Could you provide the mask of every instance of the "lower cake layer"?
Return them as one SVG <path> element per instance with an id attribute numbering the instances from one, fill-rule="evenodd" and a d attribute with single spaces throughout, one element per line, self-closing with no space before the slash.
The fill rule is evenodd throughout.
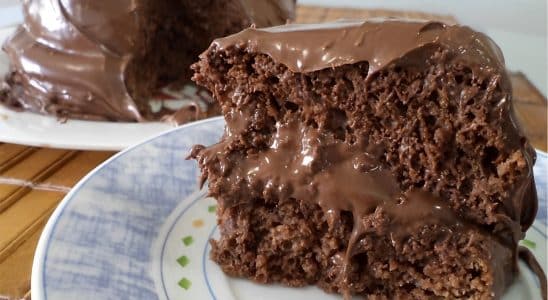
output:
<path id="1" fill-rule="evenodd" d="M 389 216 L 380 208 L 358 220 L 363 228 L 351 243 L 353 231 L 353 215 L 349 212 L 342 212 L 338 215 L 323 211 L 319 206 L 290 198 L 274 202 L 256 198 L 253 202 L 225 208 L 220 207 L 218 213 L 221 236 L 219 240 L 212 240 L 211 257 L 228 275 L 247 278 L 260 283 L 280 283 L 295 287 L 315 284 L 329 292 L 364 296 L 370 299 L 435 299 L 440 298 L 463 299 L 488 299 L 500 297 L 515 274 L 513 250 L 503 245 L 486 232 L 471 226 L 456 231 L 443 225 L 427 225 L 405 237 L 397 236 Z"/>

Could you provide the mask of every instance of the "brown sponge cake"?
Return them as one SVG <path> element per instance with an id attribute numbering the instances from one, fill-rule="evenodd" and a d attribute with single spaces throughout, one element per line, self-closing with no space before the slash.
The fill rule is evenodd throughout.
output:
<path id="1" fill-rule="evenodd" d="M 281 282 L 291 286 L 316 284 L 328 291 L 387 299 L 402 298 L 437 298 L 488 299 L 500 297 L 515 275 L 518 243 L 535 218 L 537 202 L 532 170 L 536 154 L 515 124 L 511 103 L 512 92 L 500 50 L 488 37 L 469 28 L 438 23 L 390 20 L 382 22 L 362 22 L 350 21 L 311 25 L 288 25 L 264 29 L 252 29 L 215 41 L 194 66 L 196 82 L 210 90 L 221 107 L 227 123 L 225 135 L 219 143 L 210 147 L 196 146 L 191 156 L 198 160 L 211 194 L 219 202 L 218 219 L 222 237 L 213 243 L 212 258 L 230 275 L 246 277 L 261 283 Z"/>

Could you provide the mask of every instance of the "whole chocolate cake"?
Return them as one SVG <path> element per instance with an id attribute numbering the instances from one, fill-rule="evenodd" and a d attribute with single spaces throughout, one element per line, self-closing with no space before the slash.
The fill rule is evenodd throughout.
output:
<path id="1" fill-rule="evenodd" d="M 200 163 L 203 181 L 208 180 L 210 194 L 217 199 L 220 239 L 212 242 L 211 258 L 229 275 L 245 277 L 261 283 L 279 282 L 291 286 L 315 284 L 330 292 L 381 299 L 486 299 L 499 298 L 517 273 L 518 242 L 535 219 L 537 200 L 532 170 L 536 154 L 517 126 L 511 105 L 512 93 L 502 54 L 490 38 L 467 27 L 446 25 L 441 23 L 390 20 L 365 22 L 349 21 L 311 25 L 288 25 L 263 29 L 249 29 L 215 41 L 194 66 L 196 83 L 209 89 L 222 108 L 227 125 L 224 136 L 218 144 L 208 147 L 196 146 L 190 155 Z"/>
<path id="2" fill-rule="evenodd" d="M 221 1 L 217 0 L 197 1 L 186 0 L 174 1 L 130 0 L 104 1 L 90 0 L 25 0 L 23 4 L 25 22 L 3 46 L 11 61 L 11 70 L 0 96 L 0 102 L 13 108 L 73 118 L 120 121 L 145 121 L 161 117 L 152 112 L 147 100 L 159 88 L 169 83 L 189 81 L 191 74 L 189 67 L 214 38 L 236 32 L 253 24 L 260 27 L 282 24 L 293 17 L 295 2 L 291 0 L 239 0 Z M 193 110 L 202 109 L 195 116 L 206 116 L 219 111 L 208 106 L 209 102 L 189 107 Z"/>

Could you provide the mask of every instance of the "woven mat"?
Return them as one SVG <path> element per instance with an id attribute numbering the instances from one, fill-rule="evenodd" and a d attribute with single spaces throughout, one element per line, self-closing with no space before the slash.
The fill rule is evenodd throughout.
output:
<path id="1" fill-rule="evenodd" d="M 30 298 L 30 280 L 32 260 L 38 239 L 45 223 L 59 202 L 71 188 L 87 173 L 115 153 L 109 152 L 75 151 L 38 148 L 9 144 L 0 144 L 0 295 L 0 299 L 11 299 Z M 520 72 L 512 75 L 516 113 L 528 137 L 537 148 L 546 150 L 546 99 Z M 435 16 L 418 12 L 405 12 L 382 10 L 337 9 L 320 7 L 301 6 L 298 10 L 298 22 L 309 23 L 340 19 L 358 19 L 380 17 L 401 17 L 417 19 L 429 19 L 455 23 L 455 19 L 449 16 Z"/>

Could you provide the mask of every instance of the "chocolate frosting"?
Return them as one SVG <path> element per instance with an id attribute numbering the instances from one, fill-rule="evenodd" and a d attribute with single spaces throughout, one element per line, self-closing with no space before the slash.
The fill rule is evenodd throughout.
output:
<path id="1" fill-rule="evenodd" d="M 56 114 L 63 111 L 70 117 L 85 119 L 103 119 L 125 121 L 144 121 L 145 117 L 139 110 L 126 85 L 125 71 L 139 49 L 136 45 L 142 37 L 139 25 L 139 18 L 148 5 L 148 1 L 142 0 L 99 1 L 87 0 L 31 0 L 23 2 L 25 22 L 5 44 L 4 49 L 9 57 L 14 75 L 11 81 L 13 98 L 2 101 L 22 109 L 42 113 L 51 113 Z M 237 0 L 242 6 L 242 17 L 259 26 L 267 26 L 284 23 L 294 15 L 294 0 L 269 0 L 261 1 Z"/>
<path id="2" fill-rule="evenodd" d="M 533 253 L 527 248 L 523 246 L 519 246 L 519 258 L 523 260 L 537 277 L 538 278 L 541 290 L 541 293 L 543 300 L 547 300 L 548 294 L 547 281 L 547 277 L 538 261 L 536 259 Z"/>
<path id="3" fill-rule="evenodd" d="M 262 29 L 250 28 L 231 36 L 215 40 L 213 44 L 221 50 L 231 46 L 248 47 L 250 51 L 267 54 L 272 57 L 275 61 L 284 65 L 294 72 L 310 72 L 365 61 L 369 62 L 370 68 L 370 75 L 383 68 L 393 61 L 403 57 L 412 51 L 427 47 L 431 45 L 441 45 L 453 49 L 458 49 L 460 57 L 464 60 L 500 70 L 504 70 L 504 59 L 500 50 L 490 38 L 483 34 L 466 27 L 456 25 L 452 26 L 437 22 L 401 21 L 397 20 L 373 20 L 363 21 L 344 20 L 335 22 L 320 24 L 293 24 Z"/>
<path id="4" fill-rule="evenodd" d="M 292 120 L 287 123 L 277 123 L 276 131 L 268 149 L 259 153 L 250 155 L 237 163 L 238 167 L 230 170 L 229 181 L 242 184 L 239 189 L 254 193 L 253 188 L 258 182 L 267 187 L 276 187 L 278 191 L 273 191 L 281 198 L 292 198 L 304 200 L 320 205 L 325 211 L 352 211 L 357 217 L 372 213 L 377 209 L 382 208 L 400 222 L 408 224 L 415 222 L 424 223 L 424 218 L 428 217 L 442 220 L 453 225 L 459 222 L 447 204 L 430 195 L 426 195 L 418 191 L 403 195 L 395 179 L 390 172 L 380 165 L 379 158 L 384 152 L 383 145 L 369 145 L 366 138 L 351 144 L 338 140 L 331 134 L 325 134 L 320 129 L 304 126 L 296 120 Z M 210 159 L 220 159 L 220 169 L 228 169 L 228 165 L 235 165 L 233 161 L 224 161 L 222 157 L 231 157 L 227 154 L 232 150 L 226 148 L 229 140 L 238 136 L 229 133 L 226 141 L 206 149 L 201 149 L 199 156 L 205 160 L 204 165 Z M 228 128 L 238 128 L 237 122 L 228 121 Z M 230 207 L 240 203 L 224 203 L 223 206 Z M 399 210 L 406 206 L 404 214 Z M 402 226 L 399 230 L 408 230 Z M 402 201 L 406 197 L 410 201 Z M 242 202 L 249 198 L 242 198 Z"/>

